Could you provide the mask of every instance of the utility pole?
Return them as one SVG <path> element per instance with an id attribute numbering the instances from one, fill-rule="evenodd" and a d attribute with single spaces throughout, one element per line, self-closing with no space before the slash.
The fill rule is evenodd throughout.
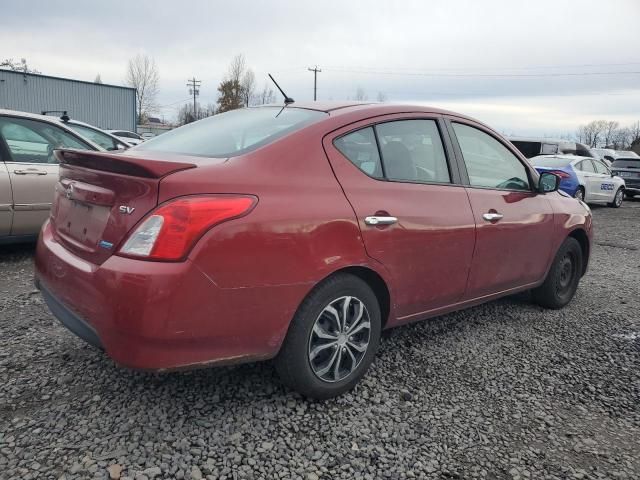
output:
<path id="1" fill-rule="evenodd" d="M 310 71 L 314 72 L 314 101 L 318 100 L 317 99 L 317 74 L 323 70 L 319 69 L 317 65 L 313 68 L 308 68 L 308 71 Z"/>
<path id="2" fill-rule="evenodd" d="M 194 121 L 197 120 L 196 98 L 199 94 L 200 87 L 201 81 L 197 80 L 193 77 L 192 79 L 188 80 L 187 86 L 189 87 L 189 94 L 193 94 L 193 113 Z"/>

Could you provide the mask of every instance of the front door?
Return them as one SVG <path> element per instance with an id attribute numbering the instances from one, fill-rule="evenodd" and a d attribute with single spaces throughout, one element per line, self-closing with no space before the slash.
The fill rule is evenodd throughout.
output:
<path id="1" fill-rule="evenodd" d="M 6 157 L 5 162 L 11 183 L 13 194 L 12 206 L 13 216 L 11 235 L 22 235 L 37 234 L 42 224 L 48 217 L 53 198 L 55 185 L 58 179 L 58 165 L 53 152 L 55 148 L 77 148 L 86 149 L 90 147 L 64 130 L 49 123 L 20 117 L 0 116 L 0 148 Z"/>
<path id="2" fill-rule="evenodd" d="M 467 189 L 477 229 L 476 246 L 465 299 L 474 299 L 540 281 L 544 277 L 551 253 L 551 244 L 554 228 L 554 215 L 550 204 L 543 194 L 534 192 L 531 172 L 512 150 L 482 127 L 453 120 L 450 124 L 452 135 L 458 148 L 469 184 Z"/>
<path id="3" fill-rule="evenodd" d="M 0 160 L 0 238 L 10 234 L 13 213 L 12 190 L 9 176 L 7 168 L 1 157 Z"/>
<path id="4" fill-rule="evenodd" d="M 599 196 L 601 202 L 613 202 L 616 191 L 616 185 L 612 177 L 609 169 L 600 161 L 594 158 L 593 162 L 596 172 L 594 179 L 597 182 L 596 191 Z"/>
<path id="5" fill-rule="evenodd" d="M 372 120 L 347 127 L 325 138 L 324 145 L 335 173 L 358 219 L 367 254 L 382 264 L 391 275 L 397 314 L 400 323 L 425 312 L 455 303 L 463 297 L 471 262 L 475 238 L 474 222 L 465 188 L 460 185 L 457 169 L 452 169 L 449 160 L 451 150 L 443 145 L 443 123 L 435 118 L 419 118 L 397 115 L 374 124 Z"/>

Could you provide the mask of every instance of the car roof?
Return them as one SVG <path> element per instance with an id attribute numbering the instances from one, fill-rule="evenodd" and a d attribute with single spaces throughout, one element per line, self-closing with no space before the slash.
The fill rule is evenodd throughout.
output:
<path id="1" fill-rule="evenodd" d="M 350 113 L 357 111 L 370 113 L 374 115 L 389 113 L 414 112 L 423 112 L 443 114 L 472 119 L 458 113 L 442 109 L 419 104 L 384 103 L 376 102 L 336 101 L 312 101 L 310 102 L 297 102 L 287 105 L 286 108 L 296 108 L 319 111 L 328 113 L 332 116 Z M 283 108 L 283 104 L 269 104 L 252 108 L 275 107 Z"/>
<path id="2" fill-rule="evenodd" d="M 595 158 L 576 155 L 568 154 L 551 154 L 547 155 L 538 155 L 531 158 L 528 160 L 532 160 L 536 158 L 554 158 L 566 160 L 571 160 L 571 163 L 587 159 L 600 161 L 600 159 Z"/>
<path id="3" fill-rule="evenodd" d="M 17 111 L 5 109 L 0 109 L 0 116 L 10 116 L 41 121 L 43 121 L 57 126 L 72 133 L 73 134 L 82 138 L 82 140 L 88 143 L 97 150 L 103 151 L 103 148 L 84 136 L 72 130 L 61 121 L 59 117 L 55 117 L 27 112 Z M 81 122 L 73 121 L 76 123 L 89 126 L 90 127 L 97 128 Z"/>
<path id="4" fill-rule="evenodd" d="M 521 141 L 532 142 L 547 143 L 570 144 L 575 144 L 578 143 L 570 140 L 556 139 L 551 138 L 533 137 L 508 136 L 507 139 L 510 141 Z"/>

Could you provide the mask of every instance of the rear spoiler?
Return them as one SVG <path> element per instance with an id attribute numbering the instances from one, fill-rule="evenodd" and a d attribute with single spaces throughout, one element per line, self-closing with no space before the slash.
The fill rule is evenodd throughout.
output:
<path id="1" fill-rule="evenodd" d="M 152 160 L 114 153 L 70 149 L 54 150 L 55 156 L 61 165 L 65 165 L 76 166 L 93 170 L 103 171 L 132 176 L 150 178 L 161 178 L 171 173 L 197 167 L 193 163 L 161 160 Z"/>

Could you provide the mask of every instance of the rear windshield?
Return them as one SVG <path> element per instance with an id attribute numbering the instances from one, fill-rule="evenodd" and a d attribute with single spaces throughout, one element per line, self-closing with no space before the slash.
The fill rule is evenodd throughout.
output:
<path id="1" fill-rule="evenodd" d="M 540 142 L 521 141 L 515 140 L 511 140 L 511 142 L 526 158 L 530 158 L 540 154 L 542 146 Z M 554 151 L 549 153 L 555 153 Z"/>
<path id="2" fill-rule="evenodd" d="M 157 136 L 133 148 L 137 150 L 167 152 L 206 157 L 232 157 L 254 150 L 279 138 L 327 116 L 324 112 L 287 107 L 259 107 L 235 110 L 212 116 Z"/>
<path id="3" fill-rule="evenodd" d="M 636 168 L 640 169 L 640 158 L 636 159 L 632 159 L 630 158 L 628 159 L 617 159 L 613 161 L 612 166 L 612 167 L 625 168 Z"/>
<path id="4" fill-rule="evenodd" d="M 554 157 L 535 157 L 530 159 L 529 158 L 530 163 L 534 166 L 543 167 L 552 167 L 559 168 L 567 166 L 570 162 L 575 159 L 566 159 Z"/>

